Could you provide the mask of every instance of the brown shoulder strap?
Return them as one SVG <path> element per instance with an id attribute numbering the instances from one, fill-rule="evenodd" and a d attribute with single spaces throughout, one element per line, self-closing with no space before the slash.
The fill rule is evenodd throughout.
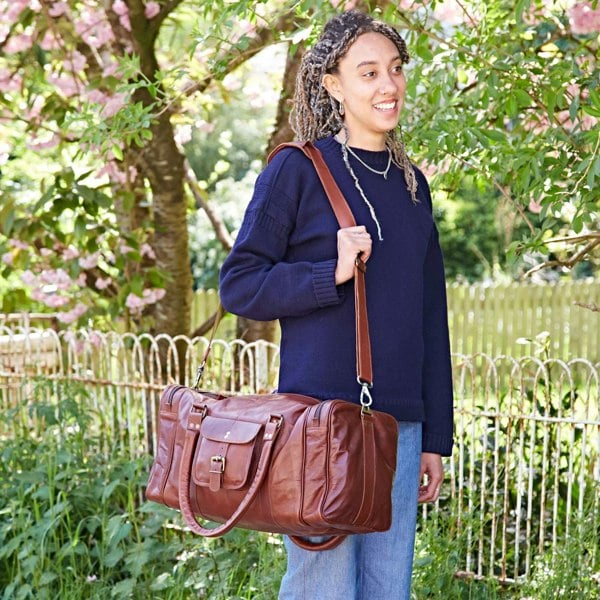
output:
<path id="1" fill-rule="evenodd" d="M 364 387 L 361 396 L 361 404 L 367 408 L 370 404 L 370 396 L 367 389 L 373 384 L 371 351 L 367 313 L 365 277 L 366 264 L 357 256 L 354 277 L 356 321 L 356 340 L 357 374 L 358 382 Z M 286 147 L 293 147 L 302 151 L 313 163 L 339 224 L 341 228 L 355 226 L 356 222 L 349 206 L 333 177 L 319 150 L 311 142 L 291 142 L 280 144 L 269 154 L 268 162 L 282 149 Z M 368 396 L 368 401 L 364 402 L 364 395 Z"/>

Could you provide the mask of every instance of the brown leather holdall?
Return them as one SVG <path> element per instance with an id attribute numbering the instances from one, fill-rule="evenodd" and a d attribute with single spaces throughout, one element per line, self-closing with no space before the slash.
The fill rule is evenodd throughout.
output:
<path id="1" fill-rule="evenodd" d="M 180 510 L 189 528 L 202 536 L 213 537 L 222 535 L 234 527 L 288 534 L 296 544 L 306 549 L 321 550 L 335 547 L 349 534 L 385 531 L 391 526 L 391 491 L 396 465 L 398 427 L 394 417 L 371 409 L 372 370 L 364 282 L 365 265 L 357 258 L 355 285 L 357 343 L 357 380 L 361 386 L 361 405 L 342 400 L 321 401 L 310 397 L 287 393 L 248 395 L 221 395 L 179 385 L 168 386 L 160 399 L 157 447 L 146 492 L 146 498 Z M 351 211 L 328 170 L 318 150 L 309 143 L 289 144 L 299 148 L 313 161 L 341 227 L 355 225 Z M 195 516 L 222 524 L 210 529 L 200 526 Z M 306 536 L 333 536 L 323 542 L 315 543 L 305 540 Z M 199 375 L 210 351 L 210 342 Z"/>

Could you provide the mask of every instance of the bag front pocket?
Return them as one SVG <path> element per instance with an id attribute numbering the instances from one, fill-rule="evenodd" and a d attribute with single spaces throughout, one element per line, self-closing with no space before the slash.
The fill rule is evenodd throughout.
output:
<path id="1" fill-rule="evenodd" d="M 206 416 L 201 423 L 200 435 L 194 457 L 192 471 L 192 480 L 197 486 L 208 487 L 213 493 L 221 489 L 238 490 L 244 488 L 248 483 L 255 457 L 257 453 L 257 444 L 262 424 L 209 416 Z"/>

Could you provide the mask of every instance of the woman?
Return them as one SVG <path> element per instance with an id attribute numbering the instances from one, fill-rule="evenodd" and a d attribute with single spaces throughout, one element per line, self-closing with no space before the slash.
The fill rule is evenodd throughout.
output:
<path id="1" fill-rule="evenodd" d="M 358 253 L 367 262 L 367 298 L 374 373 L 373 408 L 390 413 L 399 421 L 398 467 L 394 484 L 392 528 L 388 532 L 350 536 L 336 549 L 319 552 L 304 551 L 285 539 L 289 563 L 280 589 L 280 599 L 355 599 L 376 600 L 409 598 L 418 502 L 435 502 L 443 477 L 442 456 L 452 454 L 452 387 L 443 263 L 426 179 L 409 161 L 396 131 L 407 85 L 403 69 L 409 58 L 404 41 L 393 28 L 354 10 L 331 19 L 313 49 L 305 55 L 298 75 L 292 120 L 298 139 L 312 141 L 323 155 L 359 225 L 340 230 L 311 162 L 299 151 L 288 148 L 279 152 L 259 177 L 234 248 L 222 267 L 220 292 L 224 306 L 232 312 L 255 320 L 281 320 L 281 345 L 279 391 L 301 393 L 324 399 L 339 398 L 358 403 L 360 388 L 355 379 L 353 268 Z"/>

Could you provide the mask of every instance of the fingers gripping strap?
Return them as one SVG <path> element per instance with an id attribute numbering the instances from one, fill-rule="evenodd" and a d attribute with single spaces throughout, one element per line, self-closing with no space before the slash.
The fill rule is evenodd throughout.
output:
<path id="1" fill-rule="evenodd" d="M 256 473 L 246 495 L 238 507 L 226 522 L 212 529 L 203 528 L 197 521 L 191 507 L 190 492 L 190 484 L 193 456 L 204 412 L 191 412 L 189 416 L 182 457 L 180 467 L 178 492 L 180 509 L 186 523 L 194 533 L 208 537 L 218 537 L 233 529 L 253 501 L 267 473 L 271 455 L 280 427 L 281 421 L 273 418 L 266 424 L 263 439 L 263 445 Z"/>
<path id="2" fill-rule="evenodd" d="M 354 273 L 356 321 L 356 337 L 357 375 L 359 382 L 371 385 L 373 382 L 371 352 L 367 312 L 365 278 L 366 265 L 361 259 L 357 258 Z M 302 151 L 313 163 L 331 206 L 341 228 L 355 226 L 356 222 L 349 206 L 333 177 L 319 150 L 309 142 L 292 142 L 279 145 L 269 154 L 268 162 L 284 147 L 293 147 Z"/>

